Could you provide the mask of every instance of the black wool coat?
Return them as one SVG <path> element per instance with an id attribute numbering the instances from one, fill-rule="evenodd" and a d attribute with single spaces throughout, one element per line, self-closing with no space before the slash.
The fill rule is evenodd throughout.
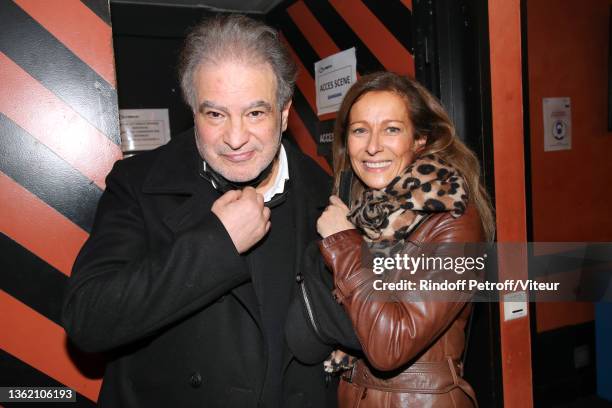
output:
<path id="1" fill-rule="evenodd" d="M 199 174 L 200 160 L 191 131 L 175 137 L 169 144 L 153 151 L 117 162 L 107 179 L 107 187 L 100 200 L 92 233 L 77 258 L 65 297 L 62 320 L 71 340 L 82 350 L 94 352 L 106 351 L 110 355 L 99 400 L 100 407 L 257 407 L 266 367 L 266 351 L 257 301 L 245 258 L 238 254 L 228 234 L 219 220 L 210 210 L 213 203 L 220 195 Z M 288 158 L 296 229 L 286 238 L 294 242 L 297 256 L 293 270 L 287 272 L 298 276 L 306 244 L 317 238 L 315 221 L 327 203 L 330 179 L 317 165 L 289 143 L 284 142 Z M 300 360 L 289 346 L 277 351 L 283 354 L 283 407 L 317 407 L 336 406 L 336 391 L 334 384 L 326 384 L 321 362 L 332 349 L 326 345 L 319 345 L 316 351 L 309 350 L 309 344 L 299 344 L 309 358 Z M 287 337 L 298 339 L 313 338 L 312 327 L 300 319 L 307 319 L 302 303 L 295 301 L 301 294 L 297 278 L 290 289 L 294 297 L 290 323 L 285 329 Z"/>

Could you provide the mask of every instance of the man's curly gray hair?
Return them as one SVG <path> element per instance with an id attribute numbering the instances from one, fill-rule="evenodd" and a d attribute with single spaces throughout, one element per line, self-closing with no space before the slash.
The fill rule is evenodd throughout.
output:
<path id="1" fill-rule="evenodd" d="M 259 63 L 268 63 L 275 74 L 277 83 L 277 101 L 281 110 L 292 98 L 297 72 L 297 68 L 286 47 L 280 40 L 278 32 L 266 24 L 246 16 L 237 14 L 222 14 L 206 19 L 192 29 L 187 37 L 180 57 L 179 68 L 180 83 L 184 99 L 194 112 L 198 111 L 194 83 L 194 75 L 202 64 L 216 64 L 229 59 L 239 61 L 243 61 L 249 65 Z"/>

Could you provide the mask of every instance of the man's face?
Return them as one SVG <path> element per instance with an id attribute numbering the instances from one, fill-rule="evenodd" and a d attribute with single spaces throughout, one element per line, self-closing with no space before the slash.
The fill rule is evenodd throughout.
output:
<path id="1" fill-rule="evenodd" d="M 236 182 L 244 182 L 254 179 L 270 164 L 278 151 L 282 131 L 286 129 L 290 102 L 281 110 L 277 105 L 276 91 L 277 87 L 275 74 L 269 64 L 250 64 L 229 60 L 216 65 L 209 64 L 201 65 L 194 77 L 197 104 L 194 119 L 197 132 L 196 139 L 199 152 L 206 163 L 228 180 Z"/>

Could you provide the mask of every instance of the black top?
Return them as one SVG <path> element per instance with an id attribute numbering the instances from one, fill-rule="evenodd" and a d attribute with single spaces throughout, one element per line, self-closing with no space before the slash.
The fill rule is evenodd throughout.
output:
<path id="1" fill-rule="evenodd" d="M 293 274 L 295 257 L 294 239 L 295 231 L 292 197 L 290 195 L 290 186 L 286 186 L 287 199 L 271 209 L 271 227 L 269 232 L 247 256 L 255 291 L 260 309 L 262 326 L 266 347 L 266 360 L 267 365 L 260 404 L 264 407 L 277 407 L 281 405 L 282 389 L 282 350 L 286 347 L 284 337 L 284 325 L 292 293 L 292 286 L 295 279 Z"/>

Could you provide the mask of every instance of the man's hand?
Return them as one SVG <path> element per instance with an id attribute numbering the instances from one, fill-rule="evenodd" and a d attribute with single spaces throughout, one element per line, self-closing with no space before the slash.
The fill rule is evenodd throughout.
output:
<path id="1" fill-rule="evenodd" d="M 317 232 L 324 238 L 341 231 L 355 228 L 353 224 L 347 219 L 347 214 L 349 213 L 349 209 L 342 201 L 339 197 L 332 195 L 330 198 L 330 203 L 317 221 Z"/>
<path id="2" fill-rule="evenodd" d="M 264 200 L 262 195 L 257 193 L 253 187 L 247 187 L 242 190 L 232 190 L 227 192 L 214 202 L 211 210 L 220 220 L 226 229 L 236 248 L 239 253 L 244 253 L 264 237 L 270 229 L 270 209 L 264 206 Z"/>

